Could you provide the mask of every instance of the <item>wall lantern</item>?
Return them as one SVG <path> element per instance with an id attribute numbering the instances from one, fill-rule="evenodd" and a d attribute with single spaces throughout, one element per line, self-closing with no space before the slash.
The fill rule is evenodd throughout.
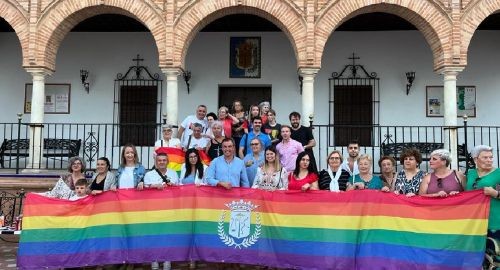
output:
<path id="1" fill-rule="evenodd" d="M 406 72 L 407 83 L 406 86 L 406 94 L 409 95 L 410 89 L 415 78 L 415 72 L 413 71 L 409 71 L 411 72 Z"/>
<path id="2" fill-rule="evenodd" d="M 89 93 L 89 83 L 87 81 L 89 73 L 88 70 L 86 70 L 82 69 L 81 71 L 80 69 L 80 75 L 82 84 L 87 93 Z"/>
<path id="3" fill-rule="evenodd" d="M 188 95 L 190 91 L 190 86 L 189 82 L 191 78 L 192 74 L 191 76 L 191 71 L 187 70 L 185 70 L 181 68 L 182 74 L 183 77 L 186 84 Z"/>

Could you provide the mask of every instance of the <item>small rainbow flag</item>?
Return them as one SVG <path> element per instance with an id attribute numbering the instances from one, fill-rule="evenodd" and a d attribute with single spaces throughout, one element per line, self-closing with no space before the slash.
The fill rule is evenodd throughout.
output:
<path id="1" fill-rule="evenodd" d="M 479 269 L 483 259 L 490 200 L 480 191 L 466 192 L 444 199 L 399 196 L 371 190 L 353 191 L 345 193 L 285 191 L 269 192 L 255 189 L 235 188 L 228 190 L 205 186 L 186 185 L 160 190 L 129 190 L 109 191 L 97 196 L 90 196 L 75 202 L 43 197 L 37 194 L 28 194 L 24 208 L 23 229 L 20 241 L 17 262 L 20 269 L 47 269 L 124 263 L 143 263 L 155 261 L 184 261 L 193 260 L 255 264 L 284 268 L 303 269 L 422 269 L 450 270 L 459 269 Z"/>
<path id="2" fill-rule="evenodd" d="M 182 149 L 170 147 L 161 147 L 156 150 L 158 152 L 163 152 L 167 153 L 169 159 L 169 163 L 166 167 L 175 171 L 180 175 L 181 170 L 182 166 L 185 162 L 185 153 Z M 209 166 L 210 162 L 211 161 L 209 156 L 203 151 L 198 150 L 199 156 L 200 154 L 201 161 L 203 164 Z"/>

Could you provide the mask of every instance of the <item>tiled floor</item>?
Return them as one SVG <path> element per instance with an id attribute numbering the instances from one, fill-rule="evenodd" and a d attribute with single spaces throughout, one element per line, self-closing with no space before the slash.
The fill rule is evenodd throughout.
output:
<path id="1" fill-rule="evenodd" d="M 0 244 L 0 270 L 16 269 L 16 257 L 18 246 L 17 241 L 18 243 L 19 238 L 18 236 L 10 235 L 1 235 Z"/>
<path id="2" fill-rule="evenodd" d="M 16 256 L 18 248 L 18 244 L 19 236 L 13 235 L 0 235 L 0 270 L 17 269 L 16 264 Z M 254 266 L 242 265 L 237 268 L 236 266 L 228 265 L 220 265 L 209 263 L 200 263 L 202 262 L 196 264 L 196 269 L 221 269 L 238 269 L 242 270 L 259 269 L 266 269 L 266 268 Z M 130 268 L 120 267 L 89 268 L 84 269 L 101 269 L 132 270 L 130 269 L 139 270 L 147 270 L 152 269 L 148 263 L 143 265 L 136 265 Z M 190 269 L 188 263 L 177 263 L 173 262 L 172 265 L 172 270 L 179 270 Z"/>

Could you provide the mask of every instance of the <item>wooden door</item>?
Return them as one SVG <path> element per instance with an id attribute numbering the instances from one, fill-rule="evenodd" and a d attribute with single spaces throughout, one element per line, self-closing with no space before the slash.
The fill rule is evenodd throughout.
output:
<path id="1" fill-rule="evenodd" d="M 248 111 L 250 105 L 254 104 L 258 105 L 261 101 L 269 101 L 272 105 L 271 101 L 272 93 L 272 86 L 219 86 L 218 108 L 222 106 L 227 106 L 231 111 L 232 105 L 234 100 L 240 100 L 242 103 L 246 111 Z"/>
<path id="2" fill-rule="evenodd" d="M 334 113 L 335 135 L 335 145 L 340 146 L 347 146 L 351 140 L 357 140 L 361 146 L 370 146 L 372 143 L 372 133 L 373 113 L 372 86 L 366 85 L 354 85 L 352 86 L 335 86 L 334 93 Z"/>

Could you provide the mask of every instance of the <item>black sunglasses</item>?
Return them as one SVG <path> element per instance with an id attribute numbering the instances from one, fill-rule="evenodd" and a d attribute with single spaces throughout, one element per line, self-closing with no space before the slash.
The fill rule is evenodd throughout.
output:
<path id="1" fill-rule="evenodd" d="M 472 186 L 473 189 L 477 189 L 478 182 L 482 179 L 479 177 L 477 177 L 474 181 L 473 185 Z"/>
<path id="2" fill-rule="evenodd" d="M 444 179 L 440 178 L 437 178 L 437 187 L 439 188 L 443 188 L 443 185 L 442 180 Z"/>

